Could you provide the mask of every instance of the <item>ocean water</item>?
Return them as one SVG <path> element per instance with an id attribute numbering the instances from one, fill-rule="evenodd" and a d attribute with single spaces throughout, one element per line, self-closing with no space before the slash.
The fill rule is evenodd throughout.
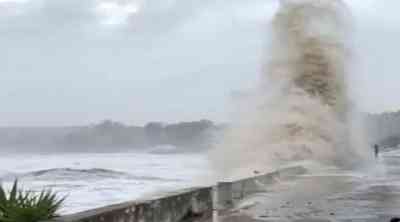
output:
<path id="1" fill-rule="evenodd" d="M 67 214 L 137 199 L 155 193 L 200 185 L 204 185 L 205 179 L 213 176 L 206 154 L 175 154 L 160 152 L 164 154 L 130 152 L 124 153 L 80 153 L 58 154 L 9 154 L 0 156 L 0 181 L 9 189 L 14 179 L 18 178 L 21 186 L 26 189 L 36 191 L 49 188 L 57 192 L 62 196 L 68 196 L 60 214 Z M 380 158 L 371 162 L 368 168 L 353 170 L 341 170 L 335 167 L 325 166 L 314 162 L 306 161 L 294 162 L 287 166 L 296 165 L 301 165 L 307 168 L 310 174 L 317 176 L 347 175 L 362 181 L 367 190 L 372 187 L 390 185 L 400 188 L 400 150 L 381 153 Z"/>
<path id="2" fill-rule="evenodd" d="M 134 200 L 154 192 L 173 190 L 193 186 L 199 183 L 210 172 L 206 156 L 201 154 L 157 154 L 128 152 L 126 153 L 88 153 L 54 154 L 13 154 L 0 156 L 0 178 L 5 187 L 10 187 L 14 179 L 18 178 L 22 187 L 29 190 L 38 191 L 49 188 L 57 192 L 62 196 L 68 196 L 61 213 L 66 214 L 122 202 Z"/>

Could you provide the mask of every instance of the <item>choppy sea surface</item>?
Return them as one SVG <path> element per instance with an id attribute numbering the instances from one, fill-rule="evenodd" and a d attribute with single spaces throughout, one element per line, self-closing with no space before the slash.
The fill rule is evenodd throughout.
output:
<path id="1" fill-rule="evenodd" d="M 0 182 L 10 189 L 14 179 L 18 178 L 20 185 L 25 189 L 38 192 L 48 188 L 58 192 L 60 196 L 67 196 L 66 201 L 60 214 L 67 214 L 137 199 L 156 193 L 175 190 L 204 184 L 206 180 L 213 176 L 206 154 L 181 154 L 164 152 L 165 151 L 154 153 L 135 152 L 115 153 L 79 153 L 57 154 L 0 154 Z M 381 157 L 375 160 L 371 160 L 370 166 L 366 169 L 358 170 L 342 170 L 321 165 L 307 161 L 293 163 L 293 165 L 303 165 L 315 176 L 323 176 L 346 175 L 362 180 L 367 190 L 374 187 L 387 186 L 400 188 L 400 149 L 382 153 Z"/>
<path id="2" fill-rule="evenodd" d="M 45 188 L 50 188 L 55 191 L 61 196 L 68 196 L 61 214 L 71 213 L 136 199 L 153 192 L 172 190 L 193 186 L 206 177 L 209 170 L 206 156 L 201 154 L 157 154 L 128 152 L 126 153 L 87 153 L 53 154 L 13 154 L 0 156 L 0 180 L 6 187 L 10 187 L 14 179 L 18 178 L 21 186 L 25 189 L 39 191 Z"/>

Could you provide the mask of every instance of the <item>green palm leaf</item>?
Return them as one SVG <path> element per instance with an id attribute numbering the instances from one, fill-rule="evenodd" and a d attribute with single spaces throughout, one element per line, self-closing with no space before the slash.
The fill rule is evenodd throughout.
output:
<path id="1" fill-rule="evenodd" d="M 57 198 L 57 193 L 55 193 L 50 190 L 43 190 L 38 194 L 34 192 L 30 191 L 24 191 L 18 188 L 18 182 L 19 181 L 15 180 L 11 189 L 10 192 L 6 192 L 3 186 L 0 183 L 0 222 L 36 222 L 51 219 L 58 216 L 57 212 L 59 211 L 62 206 L 63 202 L 65 201 L 65 197 L 61 198 Z"/>

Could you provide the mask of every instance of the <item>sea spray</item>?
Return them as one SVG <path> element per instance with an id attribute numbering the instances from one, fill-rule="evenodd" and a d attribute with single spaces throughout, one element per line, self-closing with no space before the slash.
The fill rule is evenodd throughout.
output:
<path id="1" fill-rule="evenodd" d="M 213 165 L 221 177 L 247 176 L 256 171 L 266 171 L 290 162 L 309 160 L 325 164 L 333 164 L 339 166 L 348 166 L 360 160 L 361 153 L 352 142 L 350 125 L 348 120 L 350 112 L 346 81 L 347 77 L 347 67 L 350 55 L 348 40 L 349 27 L 347 19 L 349 15 L 347 8 L 341 1 L 325 0 L 283 0 L 271 23 L 271 42 L 267 56 L 266 66 L 260 79 L 261 83 L 254 94 L 247 99 L 246 105 L 252 108 L 246 112 L 241 114 L 227 131 L 223 139 L 210 153 Z"/>

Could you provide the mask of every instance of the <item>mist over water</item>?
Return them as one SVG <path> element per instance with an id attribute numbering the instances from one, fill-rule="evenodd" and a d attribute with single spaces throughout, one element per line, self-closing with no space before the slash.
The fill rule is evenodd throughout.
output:
<path id="1" fill-rule="evenodd" d="M 249 107 L 247 111 L 240 114 L 234 125 L 226 134 L 224 138 L 211 153 L 212 163 L 222 177 L 231 177 L 237 175 L 248 175 L 255 170 L 262 172 L 295 161 L 311 160 L 324 164 L 330 164 L 342 167 L 352 166 L 359 163 L 364 157 L 363 147 L 358 144 L 361 133 L 354 132 L 354 122 L 350 121 L 352 108 L 349 101 L 348 88 L 352 84 L 347 82 L 351 49 L 349 42 L 350 24 L 350 12 L 342 1 L 314 0 L 305 0 L 299 1 L 289 0 L 282 1 L 279 9 L 272 21 L 270 27 L 272 36 L 266 56 L 265 68 L 260 79 L 260 83 L 255 93 L 249 97 L 243 102 Z"/>

